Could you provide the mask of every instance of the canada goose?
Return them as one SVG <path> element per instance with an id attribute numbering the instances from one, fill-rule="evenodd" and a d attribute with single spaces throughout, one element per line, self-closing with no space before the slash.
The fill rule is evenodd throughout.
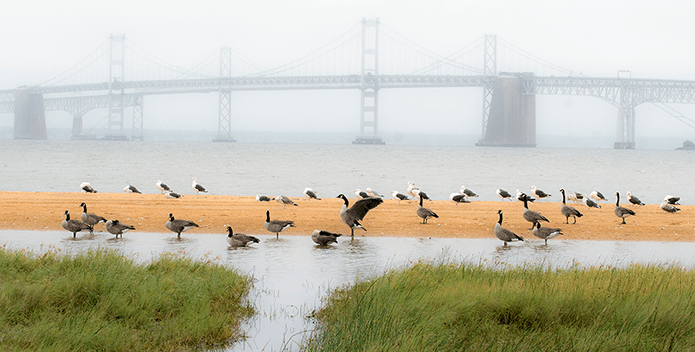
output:
<path id="1" fill-rule="evenodd" d="M 233 247 L 244 247 L 250 242 L 258 243 L 261 241 L 256 237 L 239 233 L 233 233 L 232 226 L 227 226 L 227 230 L 228 234 L 226 239 L 229 245 Z"/>
<path id="2" fill-rule="evenodd" d="M 584 215 L 583 214 L 573 207 L 569 206 L 566 205 L 565 196 L 565 191 L 564 189 L 560 189 L 560 191 L 562 195 L 562 201 L 561 212 L 566 218 L 566 222 L 568 225 L 568 220 L 571 215 L 574 219 L 573 225 L 577 223 L 576 222 L 577 217 L 581 217 Z"/>
<path id="3" fill-rule="evenodd" d="M 62 221 L 62 227 L 66 230 L 73 233 L 73 237 L 75 238 L 77 232 L 86 231 L 91 231 L 91 227 L 79 220 L 74 219 L 70 219 L 70 215 L 67 209 L 64 214 L 65 214 L 65 220 Z"/>
<path id="4" fill-rule="evenodd" d="M 551 197 L 551 195 L 546 193 L 545 192 L 541 190 L 536 188 L 536 186 L 531 186 L 530 189 L 532 190 L 532 194 L 539 200 L 547 197 Z"/>
<path id="5" fill-rule="evenodd" d="M 496 193 L 500 198 L 505 199 L 509 199 L 511 202 L 511 194 L 505 190 L 498 188 L 496 191 Z"/>
<path id="6" fill-rule="evenodd" d="M 525 198 L 528 202 L 534 202 L 536 199 L 530 196 L 529 196 L 523 192 L 522 192 L 518 189 L 516 189 L 516 197 L 518 201 L 522 201 L 523 202 Z"/>
<path id="7" fill-rule="evenodd" d="M 660 205 L 660 208 L 666 212 L 675 213 L 681 209 L 677 208 L 675 205 L 668 203 L 670 202 L 666 199 L 664 199 Z"/>
<path id="8" fill-rule="evenodd" d="M 307 187 L 307 188 L 304 189 L 303 193 L 307 198 L 312 199 L 320 200 L 322 199 L 318 197 L 316 192 L 312 189 Z"/>
<path id="9" fill-rule="evenodd" d="M 503 214 L 502 210 L 498 210 L 499 218 L 498 222 L 495 225 L 494 229 L 494 233 L 496 237 L 504 242 L 504 246 L 506 246 L 508 242 L 519 241 L 525 241 L 522 237 L 507 229 L 502 227 Z"/>
<path id="10" fill-rule="evenodd" d="M 341 234 L 333 233 L 327 231 L 313 230 L 311 237 L 314 242 L 322 246 L 326 246 L 332 243 L 337 243 L 337 237 L 341 237 Z"/>
<path id="11" fill-rule="evenodd" d="M 170 187 L 167 185 L 161 182 L 161 180 L 157 180 L 156 185 L 159 190 L 163 193 L 170 191 L 172 191 Z"/>
<path id="12" fill-rule="evenodd" d="M 668 195 L 663 199 L 666 201 L 670 204 L 673 205 L 681 205 L 677 202 L 682 198 L 679 197 Z"/>
<path id="13" fill-rule="evenodd" d="M 419 199 L 423 199 L 432 201 L 425 192 L 418 189 L 414 189 L 413 192 L 415 196 L 413 197 Z"/>
<path id="14" fill-rule="evenodd" d="M 130 230 L 135 230 L 134 226 L 123 224 L 122 222 L 121 224 L 119 220 L 108 220 L 105 225 L 106 225 L 106 230 L 110 233 L 116 235 L 116 239 L 120 236 L 122 239 L 122 235 Z"/>
<path id="15" fill-rule="evenodd" d="M 367 194 L 371 197 L 383 197 L 383 195 L 378 193 L 379 192 L 374 191 L 370 188 L 366 188 L 366 190 Z"/>
<path id="16" fill-rule="evenodd" d="M 620 206 L 619 203 L 620 199 L 619 192 L 616 192 L 616 203 L 614 211 L 615 215 L 621 218 L 622 218 L 622 224 L 626 224 L 625 219 L 627 217 L 632 215 L 636 215 L 636 214 L 633 210 Z"/>
<path id="17" fill-rule="evenodd" d="M 86 193 L 96 193 L 98 192 L 94 189 L 92 187 L 89 182 L 83 182 L 82 184 L 81 182 L 80 188 Z"/>
<path id="18" fill-rule="evenodd" d="M 457 204 L 456 205 L 457 207 L 459 203 L 472 203 L 466 198 L 468 197 L 464 194 L 456 193 L 452 193 L 450 196 L 450 200 Z"/>
<path id="19" fill-rule="evenodd" d="M 256 196 L 256 200 L 260 202 L 268 202 L 275 199 L 273 196 L 272 198 L 265 195 L 257 194 Z"/>
<path id="20" fill-rule="evenodd" d="M 407 193 L 412 197 L 416 197 L 415 193 L 412 191 L 417 190 L 419 189 L 416 187 L 414 182 L 408 182 Z"/>
<path id="21" fill-rule="evenodd" d="M 299 205 L 294 202 L 288 197 L 283 195 L 278 195 L 280 196 L 275 197 L 275 200 L 281 204 L 283 205 L 283 209 L 285 209 L 286 205 L 290 205 L 297 206 Z"/>
<path id="22" fill-rule="evenodd" d="M 343 194 L 339 194 L 336 198 L 341 198 L 344 202 L 340 211 L 340 216 L 343 221 L 351 230 L 351 237 L 354 237 L 354 229 L 361 229 L 365 231 L 367 230 L 358 222 L 365 217 L 369 210 L 376 208 L 376 207 L 384 202 L 381 198 L 371 198 L 361 199 L 357 201 L 350 208 L 347 197 Z"/>
<path id="23" fill-rule="evenodd" d="M 590 208 L 592 207 L 596 208 L 600 208 L 602 207 L 588 197 L 584 197 L 581 202 L 585 205 Z"/>
<path id="24" fill-rule="evenodd" d="M 547 240 L 555 237 L 559 235 L 563 235 L 562 230 L 558 228 L 545 227 L 541 227 L 541 223 L 537 223 L 532 232 L 535 236 L 539 238 L 544 239 L 546 246 L 547 244 Z"/>
<path id="25" fill-rule="evenodd" d="M 173 232 L 177 233 L 177 237 L 180 238 L 182 232 L 188 231 L 190 229 L 194 227 L 198 227 L 200 226 L 193 222 L 192 221 L 186 220 L 175 219 L 173 214 L 171 212 L 169 215 L 169 220 L 165 224 L 166 228 Z"/>
<path id="26" fill-rule="evenodd" d="M 177 199 L 183 197 L 183 196 L 175 192 L 171 191 L 166 191 L 165 194 L 168 198 L 173 198 Z"/>
<path id="27" fill-rule="evenodd" d="M 122 190 L 127 193 L 134 193 L 141 194 L 141 192 L 134 186 L 129 184 Z"/>
<path id="28" fill-rule="evenodd" d="M 633 204 L 633 205 L 637 205 L 644 206 L 645 204 L 637 197 L 633 195 L 632 195 L 630 191 L 627 191 L 627 195 L 629 202 Z"/>
<path id="29" fill-rule="evenodd" d="M 601 192 L 597 191 L 594 191 L 590 193 L 590 197 L 596 200 L 597 202 L 602 200 L 607 201 L 607 200 Z"/>
<path id="30" fill-rule="evenodd" d="M 276 233 L 276 238 L 279 238 L 279 233 L 290 227 L 294 227 L 294 221 L 274 220 L 270 221 L 269 211 L 266 211 L 266 219 L 264 223 L 264 226 L 269 232 Z"/>
<path id="31" fill-rule="evenodd" d="M 194 177 L 192 178 L 191 179 L 192 183 L 192 187 L 197 193 L 195 194 L 199 194 L 199 192 L 208 193 L 208 191 L 202 185 L 198 183 L 195 177 Z"/>
<path id="32" fill-rule="evenodd" d="M 393 199 L 398 201 L 397 205 L 399 204 L 401 200 L 408 200 L 409 198 L 408 196 L 401 193 L 396 190 L 395 190 L 391 192 L 392 196 Z"/>
<path id="33" fill-rule="evenodd" d="M 476 193 L 462 185 L 461 188 L 460 192 L 461 194 L 465 194 L 468 197 L 480 197 Z"/>
<path id="34" fill-rule="evenodd" d="M 526 221 L 532 222 L 533 227 L 529 229 L 532 230 L 538 222 L 543 221 L 549 222 L 549 220 L 538 212 L 532 211 L 528 208 L 528 201 L 527 196 L 522 196 L 522 201 L 524 202 L 523 217 Z"/>
<path id="35" fill-rule="evenodd" d="M 80 217 L 82 221 L 90 227 L 90 232 L 93 232 L 93 227 L 101 222 L 105 222 L 108 220 L 103 217 L 92 213 L 87 213 L 87 207 L 85 203 L 84 202 L 79 205 L 83 208 L 83 212 Z"/>
<path id="36" fill-rule="evenodd" d="M 575 202 L 582 202 L 583 198 L 585 198 L 583 194 L 578 192 L 571 192 L 567 194 L 567 200 L 569 200 Z"/>
<path id="37" fill-rule="evenodd" d="M 423 197 L 420 197 L 419 204 L 419 205 L 416 211 L 416 214 L 423 219 L 423 224 L 427 224 L 428 217 L 429 218 L 433 217 L 435 218 L 439 218 L 439 217 L 436 213 L 429 209 L 422 206 L 423 204 Z"/>
<path id="38" fill-rule="evenodd" d="M 354 191 L 357 199 L 362 199 L 371 198 L 371 197 L 367 192 L 363 191 L 359 190 L 361 189 L 357 189 Z"/>

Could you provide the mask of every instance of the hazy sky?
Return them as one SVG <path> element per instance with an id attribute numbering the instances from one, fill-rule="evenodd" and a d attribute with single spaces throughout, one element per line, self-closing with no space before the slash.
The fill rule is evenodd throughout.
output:
<path id="1" fill-rule="evenodd" d="M 172 64 L 187 67 L 223 46 L 228 46 L 266 67 L 274 67 L 304 56 L 334 39 L 364 18 L 379 17 L 382 22 L 413 42 L 442 55 L 448 55 L 486 34 L 494 34 L 548 62 L 592 76 L 614 77 L 618 70 L 630 70 L 634 78 L 695 79 L 695 48 L 693 44 L 695 1 L 402 1 L 328 1 L 324 0 L 270 1 L 121 1 L 112 2 L 24 0 L 4 4 L 0 17 L 0 49 L 0 90 L 40 83 L 76 64 L 113 33 L 124 33 L 130 41 Z M 233 121 L 233 130 L 308 130 L 359 131 L 359 93 L 348 91 L 323 92 L 243 92 L 234 94 L 234 113 L 247 116 L 243 121 Z M 433 90 L 381 91 L 380 122 L 382 131 L 388 133 L 418 130 L 435 133 L 480 133 L 481 89 L 437 89 Z M 538 96 L 538 133 L 597 135 L 614 135 L 617 109 L 595 98 Z M 187 128 L 217 130 L 217 95 L 208 94 L 175 98 L 169 97 L 146 97 L 145 128 L 183 129 Z M 693 130 L 652 107 L 642 106 L 637 109 L 637 134 L 648 133 L 679 138 L 693 134 Z M 71 116 L 65 113 L 50 113 L 48 126 L 71 126 Z M 102 118 L 105 111 L 85 115 L 85 126 Z M 673 106 L 690 117 L 695 117 L 693 106 Z M 0 125 L 11 125 L 11 115 L 1 114 Z M 423 117 L 437 116 L 431 123 L 423 123 Z M 196 127 L 191 126 L 190 115 L 196 115 Z"/>

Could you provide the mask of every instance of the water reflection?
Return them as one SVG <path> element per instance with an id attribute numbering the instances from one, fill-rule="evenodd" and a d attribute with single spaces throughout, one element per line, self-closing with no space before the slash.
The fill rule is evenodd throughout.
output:
<path id="1" fill-rule="evenodd" d="M 369 237 L 339 238 L 339 243 L 324 247 L 316 245 L 309 236 L 287 236 L 277 239 L 272 235 L 255 235 L 262 241 L 246 247 L 230 247 L 220 234 L 188 234 L 180 239 L 170 234 L 150 234 L 130 232 L 122 239 L 106 233 L 98 232 L 73 238 L 64 232 L 0 231 L 0 244 L 15 249 L 27 248 L 39 252 L 54 247 L 66 253 L 73 253 L 99 247 L 116 249 L 139 262 L 148 261 L 164 253 L 184 253 L 194 258 L 204 258 L 218 261 L 254 278 L 254 289 L 249 298 L 260 313 L 244 324 L 247 340 L 229 348 L 228 351 L 277 351 L 285 349 L 298 350 L 297 345 L 313 326 L 304 318 L 323 304 L 322 300 L 332 289 L 423 260 L 446 263 L 452 261 L 501 267 L 525 265 L 541 265 L 551 267 L 569 267 L 577 264 L 622 266 L 632 263 L 677 263 L 692 268 L 695 263 L 695 243 L 681 243 L 584 241 L 552 240 L 545 246 L 542 240 L 530 239 L 526 242 L 503 245 L 496 239 L 378 238 Z"/>

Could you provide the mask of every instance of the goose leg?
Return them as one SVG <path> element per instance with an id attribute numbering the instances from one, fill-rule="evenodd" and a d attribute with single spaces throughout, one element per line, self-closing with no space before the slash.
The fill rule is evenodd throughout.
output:
<path id="1" fill-rule="evenodd" d="M 573 224 L 576 224 L 576 220 L 577 221 L 575 216 L 574 218 L 574 220 Z"/>
<path id="2" fill-rule="evenodd" d="M 622 218 L 622 224 L 626 224 L 625 219 L 626 218 Z"/>

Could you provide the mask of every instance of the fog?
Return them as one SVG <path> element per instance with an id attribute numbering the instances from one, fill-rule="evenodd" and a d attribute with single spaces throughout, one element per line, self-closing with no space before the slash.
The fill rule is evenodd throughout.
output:
<path id="1" fill-rule="evenodd" d="M 695 25 L 691 19 L 695 4 L 685 1 L 662 1 L 654 5 L 623 1 L 552 2 L 548 1 L 487 1 L 471 2 L 449 1 L 362 1 L 342 2 L 306 1 L 203 1 L 194 5 L 185 1 L 120 2 L 107 4 L 78 1 L 59 2 L 25 1 L 6 4 L 0 16 L 0 28 L 4 34 L 0 40 L 4 55 L 0 56 L 0 89 L 39 84 L 77 64 L 112 33 L 120 33 L 154 56 L 179 67 L 192 67 L 208 54 L 227 46 L 258 64 L 268 68 L 280 66 L 310 53 L 335 39 L 364 18 L 379 18 L 382 24 L 430 51 L 447 56 L 486 34 L 494 34 L 542 60 L 593 77 L 616 77 L 618 71 L 627 70 L 632 78 L 695 80 L 692 62 L 695 48 L 690 44 Z M 232 92 L 232 135 L 254 136 L 301 133 L 359 135 L 360 93 L 356 90 L 306 90 Z M 481 134 L 482 88 L 437 88 L 433 89 L 382 89 L 379 93 L 379 131 L 388 143 L 408 143 L 401 137 L 415 134 L 465 136 L 462 140 L 473 140 Z M 592 97 L 537 95 L 536 100 L 538 146 L 563 146 L 563 140 L 577 140 L 589 147 L 611 147 L 616 134 L 617 107 Z M 205 139 L 217 132 L 218 94 L 211 93 L 145 96 L 144 130 L 197 131 Z M 694 130 L 653 104 L 641 104 L 636 109 L 636 139 L 639 147 L 670 148 L 680 146 L 684 139 L 695 140 Z M 73 117 L 65 112 L 46 112 L 48 129 L 70 129 Z M 94 110 L 84 116 L 85 132 L 99 125 L 106 115 L 106 110 Z M 670 104 L 685 117 L 695 118 L 695 105 Z M 0 127 L 12 127 L 12 114 L 0 114 Z M 425 139 L 410 138 L 415 143 L 424 143 Z M 126 126 L 130 125 L 129 111 L 126 115 Z"/>

